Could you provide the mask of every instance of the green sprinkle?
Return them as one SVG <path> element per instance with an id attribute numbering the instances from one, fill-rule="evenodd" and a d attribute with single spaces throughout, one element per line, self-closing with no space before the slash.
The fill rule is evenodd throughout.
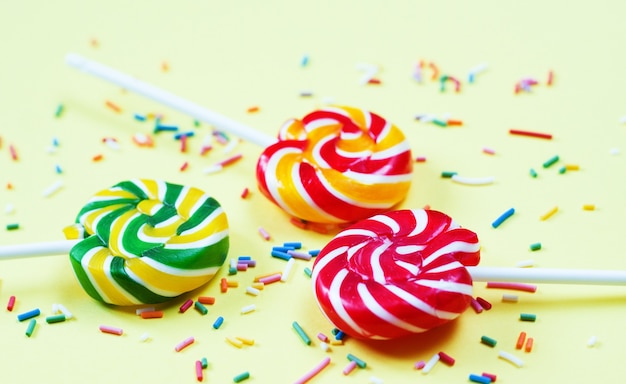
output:
<path id="1" fill-rule="evenodd" d="M 6 230 L 14 230 L 19 229 L 19 224 L 17 223 L 13 223 L 11 224 L 7 224 L 6 226 Z"/>
<path id="2" fill-rule="evenodd" d="M 549 159 L 543 163 L 543 168 L 547 168 L 551 166 L 556 163 L 559 159 L 559 157 L 560 156 L 556 155 L 555 156 Z"/>
<path id="3" fill-rule="evenodd" d="M 194 120 L 194 121 L 193 123 L 195 127 L 199 127 L 200 125 L 200 121 L 198 120 Z"/>
<path id="4" fill-rule="evenodd" d="M 205 369 L 208 367 L 208 361 L 206 357 L 202 357 L 201 362 L 202 368 Z"/>
<path id="5" fill-rule="evenodd" d="M 64 108 L 63 104 L 59 104 L 56 109 L 55 113 L 55 117 L 60 117 L 64 109 Z"/>
<path id="6" fill-rule="evenodd" d="M 531 168 L 529 172 L 531 177 L 536 178 L 538 175 L 536 171 L 532 168 Z"/>
<path id="7" fill-rule="evenodd" d="M 536 316 L 535 314 L 521 313 L 520 316 L 520 320 L 523 321 L 535 322 L 536 320 Z"/>
<path id="8" fill-rule="evenodd" d="M 250 376 L 249 372 L 246 371 L 234 377 L 233 380 L 236 383 L 238 383 L 249 378 Z"/>
<path id="9" fill-rule="evenodd" d="M 433 119 L 432 122 L 432 123 L 441 127 L 447 127 L 447 122 L 442 120 L 437 119 Z"/>
<path id="10" fill-rule="evenodd" d="M 304 269 L 304 273 L 310 278 L 312 275 L 312 271 L 309 267 L 305 267 Z"/>
<path id="11" fill-rule="evenodd" d="M 566 169 L 567 170 L 565 166 L 564 166 L 559 169 L 559 173 L 562 174 L 566 173 Z"/>
<path id="12" fill-rule="evenodd" d="M 59 315 L 55 315 L 46 317 L 46 322 L 49 324 L 61 322 L 63 322 L 66 320 L 66 316 L 63 314 L 57 314 Z"/>
<path id="13" fill-rule="evenodd" d="M 450 178 L 458 173 L 456 172 L 448 171 L 444 171 L 441 173 L 441 177 L 444 178 Z"/>
<path id="14" fill-rule="evenodd" d="M 536 251 L 541 249 L 541 243 L 534 243 L 530 245 L 530 250 L 532 251 Z"/>
<path id="15" fill-rule="evenodd" d="M 35 327 L 37 323 L 36 319 L 31 319 L 27 328 L 26 333 L 25 331 L 26 336 L 31 337 L 32 333 L 33 334 Z"/>
<path id="16" fill-rule="evenodd" d="M 305 332 L 301 327 L 295 320 L 292 324 L 293 327 L 296 331 L 302 340 L 306 345 L 310 345 L 311 344 L 311 340 Z"/>
<path id="17" fill-rule="evenodd" d="M 231 275 L 236 275 L 237 273 L 237 268 L 235 267 L 229 267 L 229 269 L 228 274 Z"/>
<path id="18" fill-rule="evenodd" d="M 366 362 L 349 353 L 346 358 L 350 361 L 354 361 L 360 368 L 365 368 L 366 366 Z"/>
<path id="19" fill-rule="evenodd" d="M 208 309 L 201 303 L 197 301 L 194 303 L 194 307 L 203 315 L 205 315 L 208 313 Z"/>
<path id="20" fill-rule="evenodd" d="M 495 346 L 497 342 L 496 340 L 487 336 L 481 336 L 481 343 L 482 343 L 491 347 L 495 347 Z"/>

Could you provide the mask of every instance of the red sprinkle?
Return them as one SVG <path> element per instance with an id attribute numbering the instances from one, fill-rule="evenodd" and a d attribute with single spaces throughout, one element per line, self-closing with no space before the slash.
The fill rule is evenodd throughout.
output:
<path id="1" fill-rule="evenodd" d="M 490 310 L 492 308 L 492 304 L 483 298 L 481 297 L 476 297 L 476 301 L 480 304 L 482 308 L 486 310 Z"/>
<path id="2" fill-rule="evenodd" d="M 221 161 L 215 164 L 223 167 L 229 165 L 241 159 L 242 158 L 242 154 L 238 154 L 231 157 Z"/>
<path id="3" fill-rule="evenodd" d="M 246 186 L 246 189 L 245 187 L 241 194 L 241 198 L 244 199 L 248 196 L 249 192 L 249 190 Z"/>
<path id="4" fill-rule="evenodd" d="M 15 296 L 10 296 L 7 306 L 7 310 L 10 311 L 12 311 L 14 307 L 16 299 Z"/>
<path id="5" fill-rule="evenodd" d="M 372 78 L 368 80 L 368 84 L 374 84 L 376 85 L 381 84 L 381 80 L 376 78 Z"/>
<path id="6" fill-rule="evenodd" d="M 455 361 L 456 360 L 444 352 L 440 352 L 438 354 L 439 356 L 439 360 L 445 364 L 450 366 L 454 365 Z"/>
<path id="7" fill-rule="evenodd" d="M 187 135 L 183 135 L 181 136 L 180 137 L 180 151 L 182 152 L 186 152 L 187 150 Z"/>
<path id="8" fill-rule="evenodd" d="M 181 165 L 180 170 L 181 172 L 186 170 L 188 167 L 188 162 L 184 162 L 182 166 Z"/>
<path id="9" fill-rule="evenodd" d="M 426 157 L 424 156 L 419 156 L 415 159 L 416 161 L 417 162 L 426 162 Z"/>
<path id="10" fill-rule="evenodd" d="M 528 131 L 516 129 L 510 129 L 509 132 L 510 134 L 515 135 L 525 136 L 539 138 L 548 139 L 552 139 L 552 135 L 550 134 L 538 132 Z"/>
<path id="11" fill-rule="evenodd" d="M 497 376 L 494 374 L 489 373 L 485 372 L 483 372 L 482 375 L 483 376 L 491 379 L 491 382 L 494 383 L 496 382 Z"/>
<path id="12" fill-rule="evenodd" d="M 486 288 L 494 288 L 507 289 L 516 290 L 534 293 L 537 289 L 536 285 L 522 283 L 506 282 L 487 282 Z"/>

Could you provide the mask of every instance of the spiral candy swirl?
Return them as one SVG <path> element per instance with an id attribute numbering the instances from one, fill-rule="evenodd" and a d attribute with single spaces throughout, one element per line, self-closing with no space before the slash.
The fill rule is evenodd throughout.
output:
<path id="1" fill-rule="evenodd" d="M 280 130 L 278 142 L 265 149 L 257 164 L 257 178 L 261 192 L 290 215 L 303 220 L 318 223 L 349 223 L 386 211 L 404 199 L 409 189 L 411 181 L 412 163 L 410 148 L 401 130 L 378 115 L 364 110 L 348 107 L 335 107 L 315 111 L 307 115 L 301 120 L 293 119 L 286 122 Z"/>
<path id="2" fill-rule="evenodd" d="M 375 216 L 357 223 L 341 232 L 322 249 L 315 262 L 312 275 L 314 293 L 321 310 L 334 326 L 355 337 L 373 339 L 391 339 L 425 331 L 443 324 L 458 317 L 470 304 L 472 292 L 472 279 L 465 266 L 477 265 L 480 259 L 480 248 L 476 234 L 459 226 L 448 216 L 438 211 L 426 210 L 401 210 Z"/>
<path id="3" fill-rule="evenodd" d="M 229 242 L 227 217 L 217 201 L 198 189 L 154 180 L 132 180 L 121 182 L 110 188 L 96 193 L 78 213 L 76 223 L 64 230 L 66 238 L 84 238 L 71 249 L 70 258 L 72 266 L 80 284 L 92 298 L 109 304 L 122 305 L 150 304 L 163 302 L 199 287 L 209 281 L 216 273 L 226 258 Z"/>

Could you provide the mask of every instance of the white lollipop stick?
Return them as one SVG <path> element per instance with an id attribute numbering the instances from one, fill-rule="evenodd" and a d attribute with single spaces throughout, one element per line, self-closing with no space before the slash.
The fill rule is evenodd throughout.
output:
<path id="1" fill-rule="evenodd" d="M 474 281 L 480 281 L 532 283 L 576 284 L 595 285 L 626 285 L 626 271 L 602 270 L 551 269 L 541 268 L 510 268 L 488 267 L 468 267 L 467 269 Z"/>
<path id="2" fill-rule="evenodd" d="M 207 109 L 173 94 L 141 81 L 129 75 L 83 57 L 74 53 L 70 53 L 66 55 L 65 60 L 67 64 L 77 69 L 105 80 L 120 86 L 125 89 L 137 93 L 188 115 L 200 121 L 213 125 L 218 128 L 233 134 L 244 140 L 254 143 L 264 148 L 276 142 L 277 139 L 257 131 L 250 127 Z"/>
<path id="3" fill-rule="evenodd" d="M 68 254 L 71 249 L 79 240 L 64 240 L 62 241 L 45 242 L 14 245 L 0 246 L 0 259 L 8 259 L 23 258 L 41 256 Z"/>

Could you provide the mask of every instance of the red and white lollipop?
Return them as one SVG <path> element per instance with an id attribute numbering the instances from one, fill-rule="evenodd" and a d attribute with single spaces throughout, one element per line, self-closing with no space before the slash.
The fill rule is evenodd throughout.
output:
<path id="1" fill-rule="evenodd" d="M 459 226 L 448 216 L 440 212 L 429 210 L 400 210 L 378 215 L 359 222 L 341 232 L 322 249 L 315 262 L 312 276 L 314 293 L 321 310 L 334 325 L 351 336 L 373 339 L 389 339 L 426 331 L 458 317 L 469 305 L 472 295 L 472 279 L 465 267 L 478 265 L 480 248 L 476 234 Z"/>

